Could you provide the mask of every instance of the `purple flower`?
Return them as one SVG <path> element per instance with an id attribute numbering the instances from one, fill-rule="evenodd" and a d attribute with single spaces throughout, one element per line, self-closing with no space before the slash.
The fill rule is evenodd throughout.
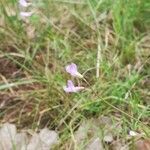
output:
<path id="1" fill-rule="evenodd" d="M 31 5 L 31 3 L 27 3 L 26 0 L 19 0 L 19 4 L 24 7 L 29 7 L 27 6 Z"/>
<path id="2" fill-rule="evenodd" d="M 65 68 L 66 72 L 70 73 L 72 76 L 82 78 L 84 77 L 79 73 L 77 69 L 77 65 L 73 63 L 71 63 L 71 64 L 66 66 Z"/>
<path id="3" fill-rule="evenodd" d="M 20 12 L 20 16 L 23 17 L 29 17 L 34 13 L 32 12 Z"/>
<path id="4" fill-rule="evenodd" d="M 67 86 L 64 86 L 63 88 L 66 93 L 75 93 L 80 91 L 84 89 L 84 87 L 80 87 L 80 86 L 75 87 L 72 81 L 70 80 L 67 81 Z"/>

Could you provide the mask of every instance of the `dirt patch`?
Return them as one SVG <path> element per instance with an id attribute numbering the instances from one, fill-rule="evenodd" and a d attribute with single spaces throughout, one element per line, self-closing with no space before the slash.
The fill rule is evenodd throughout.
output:
<path id="1" fill-rule="evenodd" d="M 44 101 L 40 102 L 39 105 L 38 110 L 39 108 L 39 112 L 35 113 L 35 105 L 37 102 L 37 100 L 27 96 L 28 97 L 22 97 L 22 96 L 18 94 L 16 95 L 12 95 L 11 93 L 7 92 L 0 92 L 0 122 L 3 123 L 7 122 L 14 123 L 16 124 L 19 129 L 31 127 L 31 125 L 33 122 L 33 120 L 38 121 L 40 116 L 39 115 L 40 111 L 44 110 L 45 108 L 45 106 Z M 43 124 L 44 121 L 46 121 L 44 125 L 49 121 L 49 117 L 48 119 L 46 116 L 48 116 L 46 113 L 41 120 L 42 123 L 40 124 Z M 47 119 L 43 121 L 43 118 L 45 119 L 46 118 Z M 22 91 L 17 91 L 20 92 Z"/>
<path id="2" fill-rule="evenodd" d="M 19 67 L 10 60 L 6 58 L 0 58 L 0 74 L 7 78 L 14 78 L 22 75 L 23 74 L 19 71 Z"/>
<path id="3" fill-rule="evenodd" d="M 22 114 L 22 115 L 28 112 L 31 112 L 33 108 L 31 104 L 26 102 L 27 101 L 22 100 L 20 97 L 14 96 L 10 94 L 8 92 L 6 93 L 0 93 L 0 113 L 1 111 L 0 117 L 0 121 L 4 123 L 5 122 L 9 121 L 10 122 L 15 122 L 17 121 L 20 114 L 21 112 Z"/>
<path id="4" fill-rule="evenodd" d="M 9 96 L 9 94 L 4 94 L 0 93 L 0 109 L 1 109 L 11 101 L 14 97 L 15 96 Z"/>

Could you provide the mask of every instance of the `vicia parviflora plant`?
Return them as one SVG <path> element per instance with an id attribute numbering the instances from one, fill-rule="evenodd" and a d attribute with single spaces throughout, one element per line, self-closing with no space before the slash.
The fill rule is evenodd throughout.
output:
<path id="1" fill-rule="evenodd" d="M 73 82 L 70 80 L 67 81 L 67 86 L 64 86 L 63 88 L 66 93 L 75 93 L 80 91 L 84 89 L 84 87 L 80 86 L 74 86 Z"/>
<path id="2" fill-rule="evenodd" d="M 27 7 L 31 5 L 31 3 L 29 3 L 25 0 L 19 0 L 19 4 L 23 7 Z"/>
<path id="3" fill-rule="evenodd" d="M 83 86 L 74 86 L 73 82 L 70 80 L 68 80 L 67 83 L 67 85 L 63 87 L 63 88 L 66 93 L 75 93 L 80 91 L 86 88 L 82 87 Z M 71 76 L 79 78 L 83 78 L 83 76 L 78 72 L 77 65 L 73 63 L 71 63 L 71 64 L 66 66 L 65 68 L 66 72 L 68 72 Z"/>
<path id="4" fill-rule="evenodd" d="M 29 3 L 25 0 L 19 0 L 19 4 L 21 8 L 22 7 L 21 9 L 20 7 L 20 16 L 23 17 L 29 17 L 33 14 L 32 10 L 31 12 L 27 12 L 23 11 L 23 8 L 26 8 L 30 6 L 32 4 L 30 3 Z"/>

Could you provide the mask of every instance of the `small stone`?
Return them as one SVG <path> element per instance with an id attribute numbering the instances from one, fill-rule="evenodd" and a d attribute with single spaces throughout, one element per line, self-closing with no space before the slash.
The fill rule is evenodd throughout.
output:
<path id="1" fill-rule="evenodd" d="M 104 137 L 104 141 L 108 143 L 111 143 L 113 140 L 113 135 L 111 133 L 107 133 Z"/>
<path id="2" fill-rule="evenodd" d="M 137 132 L 133 131 L 129 131 L 129 135 L 135 137 L 133 136 L 137 136 L 139 134 Z"/>
<path id="3" fill-rule="evenodd" d="M 27 147 L 27 150 L 41 150 L 42 148 L 42 144 L 40 140 L 39 136 L 36 132 L 32 137 Z"/>
<path id="4" fill-rule="evenodd" d="M 15 139 L 15 144 L 16 148 L 15 146 L 16 150 L 26 150 L 26 149 L 28 142 L 28 138 L 26 133 L 17 133 Z"/>
<path id="5" fill-rule="evenodd" d="M 39 134 L 40 140 L 42 141 L 43 145 L 46 145 L 44 146 L 50 148 L 52 145 L 57 143 L 58 141 L 58 134 L 54 131 L 47 129 L 49 128 L 45 128 L 41 130 Z"/>
<path id="6" fill-rule="evenodd" d="M 100 127 L 101 126 L 105 126 L 109 128 L 112 127 L 113 123 L 110 117 L 104 116 L 102 116 L 98 118 L 99 122 Z"/>
<path id="7" fill-rule="evenodd" d="M 82 122 L 82 123 L 79 127 L 77 131 L 75 133 L 75 139 L 77 144 L 79 144 L 80 142 L 80 144 L 86 139 L 90 126 L 90 122 L 86 121 Z"/>
<path id="8" fill-rule="evenodd" d="M 0 132 L 0 149 L 5 150 L 11 150 L 13 147 L 14 142 L 15 143 L 14 139 L 15 141 L 16 131 L 16 126 L 12 124 L 6 123 L 1 127 Z"/>
<path id="9" fill-rule="evenodd" d="M 98 138 L 93 139 L 91 143 L 87 146 L 86 150 L 104 150 L 101 140 L 97 137 Z"/>

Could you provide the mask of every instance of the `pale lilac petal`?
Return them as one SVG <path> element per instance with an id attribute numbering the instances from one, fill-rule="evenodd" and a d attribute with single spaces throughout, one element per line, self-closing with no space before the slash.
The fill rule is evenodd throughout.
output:
<path id="1" fill-rule="evenodd" d="M 84 77 L 79 73 L 77 69 L 77 65 L 73 63 L 69 64 L 71 65 L 68 65 L 65 67 L 66 71 L 67 72 L 71 74 L 72 76 L 82 78 Z"/>
<path id="2" fill-rule="evenodd" d="M 31 5 L 31 3 L 27 3 L 26 0 L 19 0 L 19 4 L 24 7 L 29 7 L 27 6 Z"/>
<path id="3" fill-rule="evenodd" d="M 77 68 L 76 64 L 72 63 L 64 68 L 67 70 L 65 71 L 71 74 L 72 76 L 76 76 L 76 72 L 78 72 L 77 69 Z"/>
<path id="4" fill-rule="evenodd" d="M 29 17 L 34 13 L 32 12 L 20 12 L 20 16 L 23 17 Z"/>
<path id="5" fill-rule="evenodd" d="M 69 88 L 65 86 L 63 88 L 66 93 L 69 93 L 73 91 Z"/>
<path id="6" fill-rule="evenodd" d="M 66 93 L 71 93 L 75 92 L 75 87 L 72 88 L 71 86 L 71 88 L 69 87 L 64 86 L 63 88 Z"/>
<path id="7" fill-rule="evenodd" d="M 68 80 L 67 83 L 67 87 L 70 87 L 74 88 L 75 87 L 72 81 L 70 80 Z"/>
<path id="8" fill-rule="evenodd" d="M 72 81 L 70 80 L 67 81 L 67 86 L 63 87 L 63 88 L 66 93 L 73 92 L 74 92 L 74 89 L 75 87 Z"/>
<path id="9" fill-rule="evenodd" d="M 63 88 L 66 93 L 75 93 L 80 91 L 84 89 L 84 87 L 79 87 L 77 86 L 76 88 L 71 80 L 68 80 L 67 84 L 68 85 L 63 87 Z"/>

